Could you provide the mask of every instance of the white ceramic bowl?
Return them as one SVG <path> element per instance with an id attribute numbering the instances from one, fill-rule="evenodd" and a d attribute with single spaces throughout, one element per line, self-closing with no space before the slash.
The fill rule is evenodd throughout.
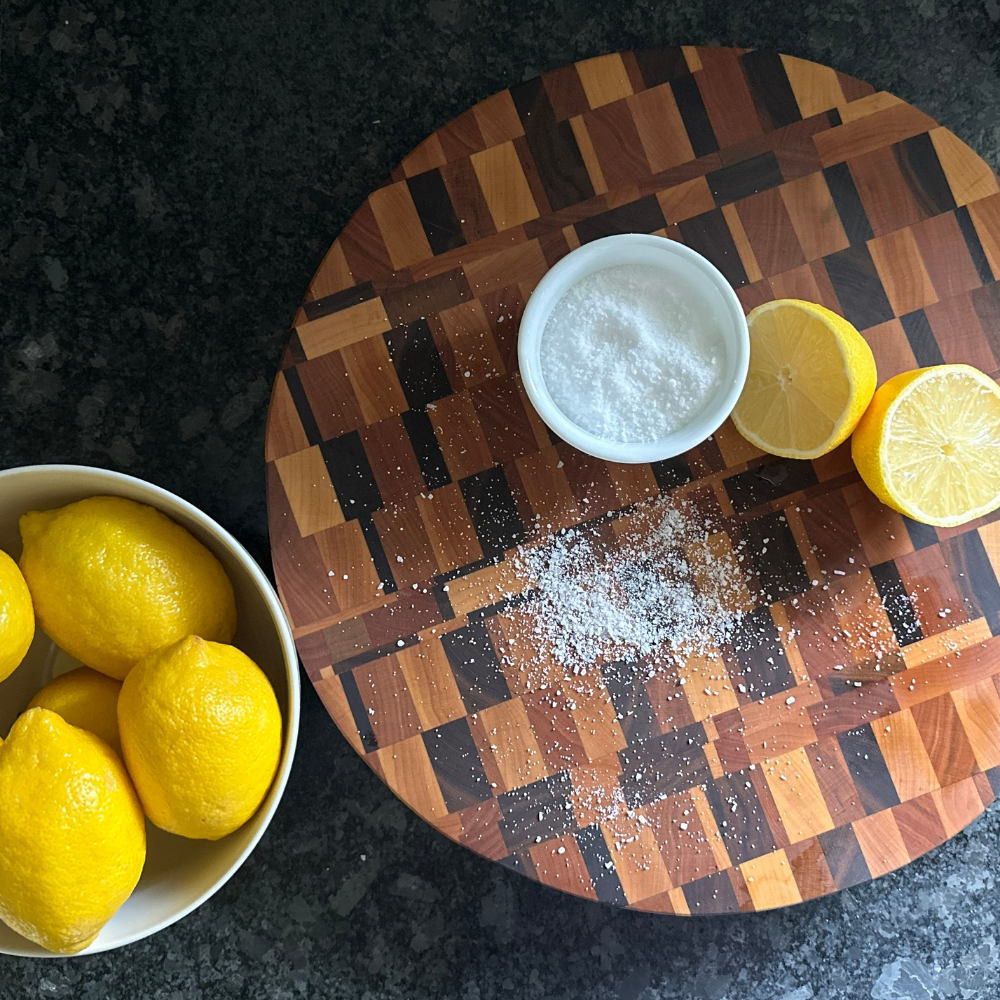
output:
<path id="1" fill-rule="evenodd" d="M 154 506 L 185 527 L 214 553 L 224 567 L 234 587 L 238 620 L 234 643 L 258 663 L 274 687 L 283 718 L 283 751 L 276 778 L 258 812 L 241 828 L 217 842 L 189 840 L 163 832 L 147 822 L 147 860 L 137 888 L 89 948 L 78 954 L 91 954 L 116 948 L 149 936 L 179 920 L 215 893 L 245 861 L 267 828 L 287 782 L 298 732 L 300 692 L 297 658 L 289 625 L 273 588 L 250 554 L 221 526 L 186 501 L 158 487 L 132 477 L 100 469 L 66 465 L 40 465 L 0 471 L 0 547 L 17 560 L 21 553 L 18 518 L 29 509 L 47 510 L 94 495 L 119 495 Z M 79 665 L 38 629 L 25 661 L 0 686 L 0 735 L 4 735 L 34 694 L 50 679 Z M 20 936 L 0 922 L 0 953 L 19 956 L 58 957 Z"/>
<path id="2" fill-rule="evenodd" d="M 653 462 L 679 455 L 702 442 L 720 426 L 734 407 L 746 380 L 749 358 L 749 337 L 745 315 L 738 297 L 719 270 L 701 254 L 675 241 L 648 234 L 625 234 L 601 238 L 577 248 L 550 269 L 535 288 L 524 311 L 519 330 L 518 359 L 522 379 L 531 402 L 545 423 L 563 440 L 583 452 L 605 460 L 622 463 Z M 689 422 L 666 437 L 650 442 L 622 443 L 601 438 L 576 425 L 555 403 L 542 376 L 540 354 L 542 334 L 552 309 L 570 286 L 592 273 L 615 265 L 648 264 L 663 270 L 664 280 L 686 287 L 703 301 L 721 331 L 725 352 L 721 384 Z"/>

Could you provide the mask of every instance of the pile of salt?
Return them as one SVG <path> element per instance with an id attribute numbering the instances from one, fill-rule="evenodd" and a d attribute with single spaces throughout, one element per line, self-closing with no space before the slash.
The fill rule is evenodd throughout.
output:
<path id="1" fill-rule="evenodd" d="M 553 307 L 540 341 L 542 375 L 555 403 L 576 425 L 605 440 L 627 443 L 657 441 L 683 426 L 701 409 L 721 383 L 724 351 L 721 331 L 707 306 L 691 289 L 669 282 L 661 269 L 648 265 L 619 265 L 594 272 L 570 287 Z"/>

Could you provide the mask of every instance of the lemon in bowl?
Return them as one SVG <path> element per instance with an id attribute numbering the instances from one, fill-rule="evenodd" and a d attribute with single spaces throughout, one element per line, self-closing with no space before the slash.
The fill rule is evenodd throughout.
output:
<path id="1" fill-rule="evenodd" d="M 20 520 L 23 549 L 19 565 L 33 597 L 38 624 L 58 646 L 83 663 L 121 681 L 138 659 L 193 632 L 226 643 L 236 631 L 236 611 L 232 585 L 217 558 L 189 532 L 156 508 L 122 496 L 92 496 L 56 509 L 27 511 Z"/>
<path id="2" fill-rule="evenodd" d="M 188 838 L 217 840 L 239 828 L 257 809 L 270 786 L 279 763 L 281 747 L 281 714 L 272 688 L 264 672 L 241 650 L 192 635 L 152 653 L 135 666 L 124 682 L 118 702 L 119 725 L 126 762 L 149 820 L 162 829 Z"/>
<path id="3" fill-rule="evenodd" d="M 89 668 L 82 666 L 56 677 L 37 693 L 28 704 L 28 709 L 39 707 L 55 712 L 71 725 L 89 731 L 104 741 L 121 757 L 122 753 L 117 720 L 117 706 L 122 683 Z"/>
<path id="4" fill-rule="evenodd" d="M 0 681 L 6 679 L 20 665 L 30 646 L 35 632 L 35 620 L 32 600 L 29 589 L 17 564 L 6 552 L 0 550 Z"/>
<path id="5" fill-rule="evenodd" d="M 280 758 L 274 779 L 256 812 L 240 827 L 217 841 L 193 840 L 166 832 L 146 821 L 147 855 L 141 878 L 130 896 L 81 955 L 104 951 L 140 940 L 177 921 L 207 899 L 231 877 L 255 847 L 274 814 L 288 778 L 298 731 L 299 707 L 298 663 L 289 626 L 277 596 L 261 569 L 240 544 L 212 519 L 184 500 L 156 486 L 122 474 L 76 466 L 36 466 L 0 471 L 0 548 L 16 560 L 21 557 L 20 517 L 31 510 L 52 510 L 95 496 L 116 496 L 156 508 L 190 534 L 218 560 L 232 585 L 238 625 L 231 642 L 259 665 L 273 689 L 281 717 Z M 26 706 L 50 681 L 81 667 L 81 663 L 56 646 L 39 627 L 23 661 L 0 686 L 0 737 L 4 737 Z M 52 955 L 42 946 L 0 923 L 0 953 L 36 957 Z"/>
<path id="6" fill-rule="evenodd" d="M 131 781 L 118 756 L 101 739 L 64 721 L 57 713 L 34 707 L 20 716 L 0 748 L 0 919 L 27 939 L 54 953 L 71 954 L 85 949 L 131 895 L 145 863 L 146 837 L 142 810 Z"/>

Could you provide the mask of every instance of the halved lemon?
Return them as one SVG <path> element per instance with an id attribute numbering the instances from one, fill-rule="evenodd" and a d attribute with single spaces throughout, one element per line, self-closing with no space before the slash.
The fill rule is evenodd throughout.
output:
<path id="1" fill-rule="evenodd" d="M 1000 389 L 985 373 L 965 364 L 951 364 L 924 368 L 894 376 L 879 388 L 852 436 L 852 457 L 861 476 L 873 493 L 885 504 L 915 520 L 948 528 L 978 518 L 1000 507 Z"/>
<path id="2" fill-rule="evenodd" d="M 749 314 L 750 356 L 748 378 L 731 416 L 735 427 L 746 439 L 763 451 L 789 458 L 812 459 L 831 451 L 849 437 L 871 400 L 877 381 L 875 359 L 866 341 L 847 320 L 821 305 L 796 299 L 780 299 L 760 305 Z"/>

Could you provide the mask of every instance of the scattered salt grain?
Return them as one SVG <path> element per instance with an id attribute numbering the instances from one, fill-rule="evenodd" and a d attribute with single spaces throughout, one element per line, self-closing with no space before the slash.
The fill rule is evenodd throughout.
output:
<path id="1" fill-rule="evenodd" d="M 549 657 L 575 677 L 603 663 L 644 658 L 652 663 L 678 663 L 695 653 L 710 654 L 730 639 L 743 614 L 745 583 L 731 556 L 716 553 L 694 504 L 663 497 L 641 504 L 620 531 L 615 544 L 609 547 L 598 526 L 586 525 L 562 531 L 538 546 L 525 545 L 511 554 L 511 578 L 529 581 L 528 599 L 508 613 L 542 655 L 536 666 L 541 681 Z"/>

